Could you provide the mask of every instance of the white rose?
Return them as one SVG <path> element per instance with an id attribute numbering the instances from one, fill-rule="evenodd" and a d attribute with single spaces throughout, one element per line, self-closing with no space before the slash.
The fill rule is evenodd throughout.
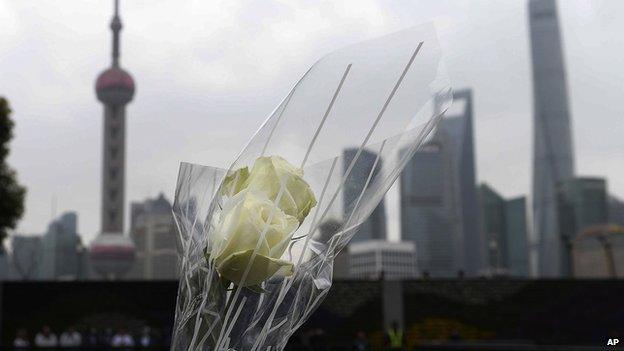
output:
<path id="1" fill-rule="evenodd" d="M 278 272 L 287 275 L 292 274 L 293 264 L 280 258 L 288 245 L 299 224 L 296 218 L 285 213 L 273 204 L 272 200 L 263 192 L 244 190 L 227 200 L 220 217 L 219 223 L 215 229 L 215 241 L 213 245 L 212 256 L 220 276 L 234 283 L 245 287 L 258 285 Z M 245 281 L 241 281 L 259 240 L 260 245 Z M 262 233 L 266 228 L 266 235 L 262 239 Z"/>
<path id="2" fill-rule="evenodd" d="M 227 176 L 225 178 L 221 187 L 221 195 L 232 196 L 238 193 L 244 189 L 243 185 L 247 180 L 249 176 L 249 172 L 248 167 L 244 167 L 232 172 Z"/>
<path id="3" fill-rule="evenodd" d="M 280 187 L 283 181 L 285 187 L 278 205 L 286 214 L 296 217 L 301 224 L 310 211 L 317 203 L 314 194 L 309 185 L 303 178 L 303 171 L 295 167 L 284 159 L 278 156 L 272 156 L 270 157 L 259 157 L 255 162 L 252 169 L 242 187 L 254 191 L 260 191 L 265 193 L 270 199 L 275 201 L 280 191 Z"/>

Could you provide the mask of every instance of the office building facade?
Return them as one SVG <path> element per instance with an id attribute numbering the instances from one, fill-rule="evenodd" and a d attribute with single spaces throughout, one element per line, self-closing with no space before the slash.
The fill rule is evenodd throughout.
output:
<path id="1" fill-rule="evenodd" d="M 506 232 L 507 246 L 507 254 L 508 274 L 517 277 L 529 277 L 530 273 L 529 256 L 528 218 L 527 215 L 527 204 L 526 197 L 518 197 L 506 200 L 505 209 Z"/>
<path id="2" fill-rule="evenodd" d="M 392 242 L 381 240 L 370 240 L 366 241 L 359 241 L 348 246 L 349 260 L 349 272 L 351 278 L 356 279 L 368 280 L 373 279 L 395 280 L 412 279 L 417 276 L 416 250 L 413 242 Z"/>
<path id="3" fill-rule="evenodd" d="M 12 238 L 12 262 L 13 278 L 17 280 L 26 280 L 26 281 L 38 279 L 40 266 L 42 255 L 41 249 L 42 241 L 42 237 L 33 235 L 14 235 Z"/>
<path id="4" fill-rule="evenodd" d="M 508 263 L 506 226 L 505 215 L 505 200 L 496 192 L 486 184 L 482 184 L 479 188 L 479 197 L 482 216 L 482 225 L 485 242 L 487 272 L 493 275 L 502 275 L 507 274 Z"/>
<path id="5" fill-rule="evenodd" d="M 45 235 L 41 238 L 41 255 L 39 269 L 39 278 L 43 280 L 74 280 L 81 279 L 85 272 L 82 271 L 83 256 L 82 243 L 77 231 L 78 215 L 72 211 L 64 214 L 50 223 Z"/>
<path id="6" fill-rule="evenodd" d="M 609 222 L 617 224 L 624 226 L 624 202 L 614 196 L 610 196 L 608 202 L 608 212 Z"/>
<path id="7" fill-rule="evenodd" d="M 131 236 L 136 249 L 136 260 L 134 266 L 129 275 L 130 279 L 155 280 L 176 280 L 178 276 L 177 232 L 172 213 L 171 203 L 161 193 L 157 198 L 131 204 Z"/>
<path id="8" fill-rule="evenodd" d="M 522 197 L 514 198 L 509 200 L 505 199 L 491 187 L 486 184 L 481 184 L 479 188 L 479 200 L 482 218 L 481 222 L 483 230 L 485 259 L 486 265 L 482 271 L 484 275 L 527 277 L 529 273 L 527 224 L 526 205 L 526 199 Z"/>
<path id="9" fill-rule="evenodd" d="M 559 220 L 560 240 L 562 249 L 561 256 L 561 274 L 564 276 L 571 276 L 572 272 L 571 251 L 574 240 L 586 229 L 593 226 L 605 224 L 608 222 L 608 205 L 606 180 L 602 178 L 580 177 L 561 182 L 558 186 L 558 202 Z"/>

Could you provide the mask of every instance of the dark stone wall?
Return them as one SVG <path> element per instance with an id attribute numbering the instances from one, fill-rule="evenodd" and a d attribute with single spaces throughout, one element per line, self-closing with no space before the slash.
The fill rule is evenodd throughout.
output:
<path id="1" fill-rule="evenodd" d="M 624 280 L 575 280 L 417 280 L 403 282 L 404 319 L 406 342 L 410 349 L 417 346 L 424 347 L 432 342 L 445 343 L 461 341 L 506 342 L 510 340 L 526 344 L 557 345 L 603 345 L 608 337 L 624 338 Z M 0 285 L 0 322 L 3 346 L 9 346 L 18 328 L 28 329 L 31 338 L 44 325 L 50 325 L 58 334 L 69 325 L 136 329 L 148 324 L 158 335 L 163 344 L 167 342 L 171 328 L 177 290 L 177 282 L 50 282 L 5 282 Z M 382 304 L 382 285 L 375 281 L 336 281 L 327 298 L 296 335 L 297 340 L 308 340 L 311 335 L 323 334 L 323 340 L 334 349 L 349 349 L 351 341 L 359 330 L 367 334 L 374 349 L 382 348 L 384 338 Z"/>

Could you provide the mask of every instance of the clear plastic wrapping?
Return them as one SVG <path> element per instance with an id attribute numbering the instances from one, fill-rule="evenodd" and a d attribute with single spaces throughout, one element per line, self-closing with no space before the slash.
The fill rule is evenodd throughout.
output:
<path id="1" fill-rule="evenodd" d="M 175 194 L 174 213 L 180 236 L 181 274 L 172 347 L 177 350 L 282 350 L 291 336 L 306 320 L 327 294 L 332 284 L 333 260 L 375 208 L 418 147 L 429 138 L 438 120 L 450 103 L 452 92 L 443 68 L 440 51 L 432 25 L 425 25 L 349 46 L 326 55 L 308 70 L 250 140 L 228 170 L 185 163 L 181 165 Z M 448 104 L 436 110 L 432 102 L 435 95 L 447 95 Z"/>

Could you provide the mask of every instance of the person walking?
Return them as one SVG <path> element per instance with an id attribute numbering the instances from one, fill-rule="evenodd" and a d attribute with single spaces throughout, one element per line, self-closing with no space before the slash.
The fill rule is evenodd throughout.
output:
<path id="1" fill-rule="evenodd" d="M 403 330 L 399 328 L 398 324 L 395 320 L 387 333 L 387 343 L 389 350 L 394 351 L 402 351 L 404 343 L 404 335 Z"/>

